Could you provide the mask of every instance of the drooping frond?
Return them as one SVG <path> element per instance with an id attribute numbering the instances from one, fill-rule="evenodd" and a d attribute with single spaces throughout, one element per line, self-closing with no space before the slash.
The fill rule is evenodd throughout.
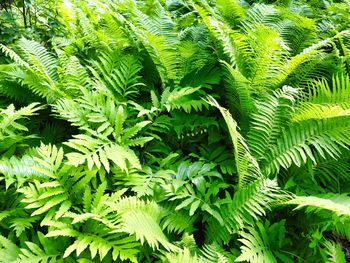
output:
<path id="1" fill-rule="evenodd" d="M 36 94 L 47 99 L 50 103 L 61 97 L 69 97 L 69 92 L 65 91 L 65 87 L 59 85 L 60 78 L 58 72 L 59 67 L 57 58 L 52 55 L 49 51 L 38 42 L 21 38 L 17 45 L 17 46 L 20 51 L 18 55 L 15 52 L 3 47 L 5 51 L 18 65 L 9 71 L 4 72 L 6 76 L 26 86 Z"/>
<path id="2" fill-rule="evenodd" d="M 45 48 L 37 42 L 23 38 L 22 37 L 18 43 L 18 47 L 21 49 L 23 57 L 34 71 L 38 72 L 41 76 L 45 76 L 45 78 L 49 85 L 53 85 L 53 82 L 58 81 L 57 68 L 57 59 L 53 55 L 48 52 L 46 48 Z"/>
<path id="3" fill-rule="evenodd" d="M 262 177 L 262 174 L 260 170 L 257 162 L 254 158 L 250 153 L 248 146 L 243 138 L 237 130 L 237 125 L 228 111 L 220 106 L 214 98 L 208 96 L 208 103 L 209 103 L 219 109 L 226 122 L 232 142 L 234 150 L 235 164 L 237 168 L 238 177 L 239 183 L 239 188 L 241 188 L 257 179 Z"/>
<path id="4" fill-rule="evenodd" d="M 236 112 L 238 112 L 242 124 L 249 124 L 249 118 L 255 107 L 254 102 L 252 96 L 253 90 L 250 85 L 251 85 L 250 81 L 240 72 L 236 69 L 227 63 L 222 60 L 222 63 L 226 70 L 225 74 L 227 85 L 227 91 L 226 91 L 229 103 L 231 108 Z"/>
<path id="5" fill-rule="evenodd" d="M 215 16 L 212 10 L 206 4 L 205 8 L 200 5 L 195 5 L 195 8 L 212 35 L 214 36 L 218 43 L 217 43 L 222 49 L 224 53 L 228 58 L 228 60 L 232 66 L 237 66 L 240 70 L 242 66 L 241 61 L 245 60 L 246 62 L 251 61 L 251 55 L 249 52 L 249 48 L 246 36 L 242 34 L 237 30 L 233 30 L 227 25 L 223 22 L 219 20 Z"/>
<path id="6" fill-rule="evenodd" d="M 315 212 L 316 213 L 321 210 L 325 210 L 335 214 L 340 217 L 350 217 L 350 201 L 349 203 L 350 197 L 346 194 L 325 194 L 327 195 L 313 196 L 297 196 L 286 202 L 286 204 L 292 204 L 297 205 L 296 209 L 306 208 L 306 212 L 309 213 Z"/>

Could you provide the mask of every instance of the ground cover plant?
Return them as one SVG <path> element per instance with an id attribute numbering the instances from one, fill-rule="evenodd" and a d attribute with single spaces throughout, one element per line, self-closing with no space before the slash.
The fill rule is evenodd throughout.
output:
<path id="1" fill-rule="evenodd" d="M 42 1 L 0 1 L 0 262 L 168 262 L 175 263 L 198 262 L 332 262 L 337 263 L 350 262 L 350 151 L 350 58 L 349 1 L 148 0 Z"/>

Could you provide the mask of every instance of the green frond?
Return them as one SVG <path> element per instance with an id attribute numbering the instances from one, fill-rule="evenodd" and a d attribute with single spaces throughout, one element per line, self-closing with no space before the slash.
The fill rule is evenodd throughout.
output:
<path id="1" fill-rule="evenodd" d="M 327 120 L 315 121 L 317 120 L 311 120 L 293 124 L 283 131 L 283 135 L 277 141 L 276 145 L 270 148 L 263 163 L 262 169 L 267 173 L 272 173 L 279 171 L 280 167 L 286 168 L 290 167 L 293 163 L 299 167 L 309 159 L 311 159 L 314 163 L 316 162 L 311 147 L 312 147 L 325 159 L 327 155 L 333 158 L 338 158 L 342 147 L 350 144 L 349 138 L 347 136 L 349 128 L 349 120 L 345 117 L 338 117 Z"/>
<path id="2" fill-rule="evenodd" d="M 142 13 L 140 10 L 131 7 L 129 11 L 132 15 L 130 17 L 131 22 L 125 17 L 119 14 L 115 16 L 120 23 L 127 25 L 141 43 L 143 47 L 151 58 L 158 72 L 164 86 L 172 80 L 176 82 L 179 81 L 179 75 L 180 71 L 179 58 L 176 54 L 177 54 L 176 38 L 174 38 L 175 34 L 173 27 L 173 23 L 166 12 L 161 8 L 158 9 L 153 16 Z"/>
<path id="3" fill-rule="evenodd" d="M 192 110 L 198 111 L 202 110 L 203 106 L 207 106 L 205 101 L 201 99 L 200 94 L 200 87 L 192 88 L 194 87 L 185 87 L 181 88 L 179 87 L 171 91 L 167 87 L 164 91 L 161 97 L 160 103 L 169 111 L 176 109 L 182 109 L 188 113 Z"/>
<path id="4" fill-rule="evenodd" d="M 320 41 L 304 49 L 303 51 L 286 61 L 283 66 L 279 72 L 274 78 L 276 82 L 276 87 L 277 87 L 284 83 L 289 76 L 301 65 L 309 60 L 311 57 L 319 54 L 322 53 L 322 49 L 326 47 L 331 45 L 333 39 L 349 35 L 349 31 L 343 31 L 338 33 L 334 36 Z"/>
<path id="5" fill-rule="evenodd" d="M 94 165 L 98 168 L 104 167 L 108 173 L 110 169 L 110 161 L 118 167 L 123 171 L 128 171 L 128 163 L 134 168 L 141 169 L 140 163 L 137 157 L 133 151 L 129 148 L 125 146 L 121 146 L 115 143 L 111 143 L 110 141 L 105 141 L 91 137 L 86 135 L 81 134 L 75 136 L 67 142 L 65 144 L 76 151 L 66 154 L 68 160 L 68 164 L 75 166 L 81 165 L 86 163 L 88 168 L 92 169 Z"/>
<path id="6" fill-rule="evenodd" d="M 95 130 L 99 133 L 104 137 L 109 135 L 113 132 L 113 128 L 115 124 L 116 115 L 116 111 L 117 105 L 113 98 L 102 93 L 97 94 L 93 92 L 81 89 L 84 94 L 84 96 L 78 98 L 73 100 L 69 99 L 61 99 L 56 102 L 53 106 L 54 111 L 59 118 L 65 119 L 72 123 L 75 126 L 77 126 L 84 130 Z"/>
<path id="7" fill-rule="evenodd" d="M 326 119 L 339 117 L 344 116 L 344 117 L 349 116 L 349 110 L 350 106 L 348 102 L 349 102 L 350 92 L 350 83 L 349 79 L 347 75 L 336 75 L 332 77 L 332 86 L 330 87 L 328 83 L 325 79 L 315 82 L 310 85 L 309 90 L 304 96 L 304 99 L 299 104 L 296 111 L 293 115 L 291 120 L 294 122 L 298 122 L 310 119 Z"/>
<path id="8" fill-rule="evenodd" d="M 296 196 L 290 200 L 284 203 L 298 206 L 294 209 L 300 209 L 306 207 L 306 212 L 311 213 L 315 212 L 316 213 L 321 210 L 325 210 L 335 214 L 340 217 L 346 217 L 350 216 L 350 201 L 349 203 L 350 197 L 346 194 L 324 194 L 326 195 L 314 196 Z"/>
<path id="9" fill-rule="evenodd" d="M 196 218 L 197 217 L 191 216 L 190 216 L 188 212 L 183 210 L 175 210 L 173 207 L 173 210 L 168 210 L 165 213 L 161 223 L 162 224 L 162 228 L 167 230 L 169 232 L 180 233 L 184 232 L 188 233 L 192 233 L 194 231 L 193 224 Z"/>
<path id="10" fill-rule="evenodd" d="M 251 63 L 247 64 L 248 71 L 244 72 L 246 77 L 250 80 L 252 86 L 260 89 L 267 90 L 273 89 L 276 87 L 281 87 L 277 84 L 275 87 L 275 76 L 279 75 L 285 63 L 284 59 L 288 53 L 288 49 L 283 42 L 277 31 L 260 24 L 250 26 L 252 27 L 247 30 L 248 37 L 248 44 L 250 48 L 250 54 L 254 54 L 251 59 Z M 267 77 L 266 72 L 270 72 Z"/>
<path id="11" fill-rule="evenodd" d="M 29 68 L 30 66 L 27 62 L 22 59 L 16 52 L 9 48 L 1 44 L 0 46 L 0 50 L 7 56 L 13 60 L 13 62 L 14 62 L 18 65 L 25 68 Z"/>
<path id="12" fill-rule="evenodd" d="M 204 246 L 204 247 L 201 251 L 202 258 L 203 262 L 207 262 L 207 263 L 211 262 L 224 263 L 229 263 L 233 262 L 233 256 L 228 253 L 221 247 L 218 245 L 214 243 L 214 244 Z"/>
<path id="13" fill-rule="evenodd" d="M 18 46 L 22 52 L 22 55 L 27 62 L 34 71 L 38 72 L 41 76 L 45 76 L 45 78 L 49 84 L 51 84 L 56 81 L 58 81 L 57 68 L 57 59 L 47 51 L 48 50 L 37 42 L 23 38 L 22 37 L 18 43 Z"/>
<path id="14" fill-rule="evenodd" d="M 0 263 L 66 263 L 153 262 L 184 263 L 241 262 L 254 263 L 331 262 L 344 263 L 349 259 L 350 221 L 350 29 L 350 0 L 319 1 L 315 0 L 117 0 L 65 0 L 53 1 L 31 0 L 4 0 L 0 5 L 0 49 Z"/>
<path id="15" fill-rule="evenodd" d="M 8 184 L 12 184 L 15 181 L 17 181 L 18 185 L 21 185 L 23 181 L 24 181 L 29 178 L 36 178 L 41 177 L 44 175 L 43 174 L 39 172 L 34 170 L 33 167 L 37 165 L 32 156 L 26 155 L 21 158 L 20 158 L 13 156 L 9 159 L 5 158 L 1 160 L 0 161 L 0 174 L 3 174 L 5 176 L 5 180 Z"/>
<path id="16" fill-rule="evenodd" d="M 41 183 L 36 180 L 32 183 L 29 183 L 28 186 L 23 187 L 17 191 L 24 194 L 23 203 L 27 204 L 25 208 L 32 211 L 31 215 L 34 216 L 43 214 L 47 212 L 52 208 L 55 207 L 57 211 L 63 210 L 67 211 L 71 204 L 69 200 L 68 196 L 64 188 L 56 181 Z"/>
<path id="17" fill-rule="evenodd" d="M 238 68 L 241 68 L 239 62 L 245 60 L 250 61 L 250 56 L 248 51 L 249 47 L 246 41 L 247 38 L 237 30 L 233 30 L 227 25 L 214 16 L 213 12 L 209 7 L 204 8 L 198 4 L 194 6 L 200 16 L 210 32 L 214 37 L 218 43 L 217 43 L 223 51 L 231 65 L 235 66 L 237 64 Z"/>
<path id="18" fill-rule="evenodd" d="M 63 71 L 59 76 L 61 80 L 59 84 L 60 89 L 66 90 L 71 94 L 77 95 L 81 95 L 80 86 L 88 86 L 89 84 L 88 72 L 84 66 L 82 66 L 78 58 L 74 56 L 68 57 L 67 56 L 66 61 L 62 61 L 65 54 L 59 57 L 60 63 L 60 67 Z"/>
<path id="19" fill-rule="evenodd" d="M 346 261 L 344 253 L 341 248 L 337 243 L 330 241 L 325 241 L 324 243 L 325 249 L 326 247 L 327 261 L 325 262 L 330 263 L 345 263 Z"/>
<path id="20" fill-rule="evenodd" d="M 245 19 L 242 22 L 243 27 L 246 29 L 250 28 L 252 25 L 257 24 L 262 24 L 271 27 L 273 27 L 281 22 L 282 18 L 281 14 L 277 8 L 271 5 L 269 5 L 257 3 L 247 10 Z"/>
<path id="21" fill-rule="evenodd" d="M 350 95 L 350 85 L 349 76 L 344 74 L 339 75 L 335 75 L 332 77 L 331 86 L 329 84 L 325 79 L 315 82 L 309 87 L 309 91 L 306 95 L 305 102 L 316 104 L 327 105 L 327 104 L 340 105 L 348 106 L 348 103 Z"/>
<path id="22" fill-rule="evenodd" d="M 53 262 L 57 261 L 61 258 L 61 254 L 59 252 L 57 253 L 47 253 L 45 250 L 41 248 L 36 244 L 32 242 L 27 241 L 25 244 L 27 246 L 27 250 L 26 248 L 20 248 L 21 252 L 18 256 L 18 258 L 14 261 L 12 262 L 16 263 L 37 262 Z"/>
<path id="23" fill-rule="evenodd" d="M 247 136 L 247 142 L 251 151 L 253 156 L 258 160 L 262 159 L 265 155 L 268 149 L 277 142 L 278 138 L 280 138 L 283 128 L 290 118 L 293 111 L 293 107 L 298 91 L 291 87 L 285 86 L 280 90 L 276 91 L 265 100 L 256 101 L 256 106 L 257 110 L 252 115 L 251 126 Z"/>
<path id="24" fill-rule="evenodd" d="M 160 207 L 156 203 L 151 201 L 147 202 L 140 200 L 135 197 L 128 197 L 126 198 L 122 198 L 116 203 L 112 207 L 115 211 L 119 213 L 120 217 L 119 221 L 121 225 L 121 229 L 117 231 L 122 231 L 131 234 L 135 234 L 137 240 L 139 240 L 142 245 L 145 241 L 154 249 L 159 248 L 159 244 L 169 251 L 173 251 L 177 250 L 177 247 L 170 243 L 160 227 L 161 211 Z"/>
<path id="25" fill-rule="evenodd" d="M 227 206 L 225 205 L 221 210 L 221 214 L 224 221 L 224 226 L 232 233 L 236 232 L 248 225 L 252 225 L 258 218 L 265 215 L 265 211 L 270 209 L 275 201 L 281 202 L 283 200 L 288 200 L 290 197 L 279 188 L 276 181 L 267 179 L 261 179 L 251 183 L 235 192 L 233 199 L 227 196 Z"/>
<path id="26" fill-rule="evenodd" d="M 5 153 L 4 157 L 10 157 L 15 151 L 17 146 L 21 143 L 27 139 L 36 137 L 33 134 L 29 135 L 25 135 L 26 132 L 28 132 L 28 128 L 24 125 L 22 121 L 32 115 L 36 115 L 39 110 L 44 108 L 38 104 L 40 103 L 32 103 L 29 105 L 16 110 L 13 104 L 9 105 L 6 109 L 0 109 L 1 116 L 0 119 L 0 152 Z"/>
<path id="27" fill-rule="evenodd" d="M 27 86 L 36 94 L 47 99 L 50 103 L 56 100 L 60 97 L 68 97 L 67 93 L 62 88 L 64 87 L 59 87 L 58 62 L 57 58 L 52 55 L 48 50 L 37 42 L 23 38 L 18 41 L 17 46 L 20 51 L 16 56 L 14 51 L 10 51 L 6 47 L 5 52 L 16 62 L 17 66 L 10 70 L 3 73 L 23 85 Z"/>
<path id="28" fill-rule="evenodd" d="M 223 61 L 221 62 L 226 69 L 225 74 L 227 85 L 227 97 L 231 108 L 240 115 L 241 123 L 245 123 L 248 124 L 250 115 L 255 107 L 254 102 L 252 96 L 253 90 L 251 87 L 251 82 L 236 69 L 227 63 Z"/>
<path id="29" fill-rule="evenodd" d="M 243 244 L 241 247 L 241 255 L 234 261 L 239 262 L 243 262 L 245 261 L 253 263 L 257 262 L 266 263 L 277 263 L 277 261 L 271 250 L 269 248 L 269 244 L 267 244 L 262 235 L 253 227 L 247 227 L 247 231 L 241 232 L 240 233 L 241 238 L 237 239 Z"/>
<path id="30" fill-rule="evenodd" d="M 167 253 L 166 256 L 166 260 L 163 262 L 172 263 L 200 263 L 204 262 L 196 255 L 192 255 L 190 251 L 186 248 L 183 249 L 176 253 Z"/>
<path id="31" fill-rule="evenodd" d="M 101 261 L 105 258 L 107 254 L 111 252 L 113 260 L 121 259 L 122 261 L 129 260 L 132 262 L 137 262 L 137 253 L 139 252 L 137 248 L 138 244 L 136 243 L 132 243 L 134 238 L 130 238 L 117 236 L 115 238 L 112 234 L 112 238 L 103 238 L 99 236 L 91 234 L 85 235 L 83 234 L 78 236 L 74 243 L 67 248 L 64 253 L 63 257 L 65 258 L 69 257 L 75 250 L 78 257 L 85 249 L 89 248 L 92 260 L 98 255 Z"/>
<path id="32" fill-rule="evenodd" d="M 244 8 L 241 5 L 239 1 L 235 0 L 227 0 L 229 1 L 222 0 L 218 0 L 216 4 L 218 9 L 223 17 L 229 22 L 233 24 L 237 24 L 236 23 L 241 21 L 246 16 L 246 12 Z"/>
<path id="33" fill-rule="evenodd" d="M 138 60 L 135 56 L 131 55 L 124 55 L 117 51 L 110 51 L 101 53 L 98 61 L 92 61 L 93 68 L 90 69 L 92 72 L 97 82 L 105 85 L 106 89 L 110 91 L 118 100 L 124 100 L 128 98 L 135 98 L 139 93 L 139 88 L 145 85 L 140 82 L 140 78 L 139 74 L 142 67 Z"/>
<path id="34" fill-rule="evenodd" d="M 88 44 L 89 46 L 96 47 L 101 43 L 98 38 L 97 30 L 95 29 L 93 24 L 87 16 L 87 15 L 83 10 L 78 7 L 77 6 L 76 11 L 77 21 L 79 21 L 79 31 L 78 31 L 82 36 L 81 40 L 82 40 Z"/>
<path id="35" fill-rule="evenodd" d="M 0 95 L 10 99 L 12 101 L 14 101 L 29 104 L 34 100 L 35 101 L 40 101 L 40 97 L 35 98 L 35 96 L 31 91 L 31 90 L 13 81 L 12 80 L 8 74 L 4 73 L 2 77 L 1 73 L 0 74 Z M 6 65 L 0 65 L 0 72 L 6 72 L 9 72 L 14 70 L 15 66 L 13 64 L 10 64 Z"/>
<path id="36" fill-rule="evenodd" d="M 17 247 L 12 241 L 5 237 L 1 235 L 0 236 L 0 262 L 2 263 L 15 262 L 15 261 L 20 253 L 20 248 Z"/>
<path id="37" fill-rule="evenodd" d="M 234 150 L 235 164 L 237 168 L 239 188 L 242 188 L 255 180 L 263 177 L 258 164 L 254 157 L 250 153 L 250 151 L 244 139 L 241 135 L 237 130 L 237 125 L 228 111 L 220 106 L 214 98 L 208 96 L 208 103 L 215 107 L 219 109 L 228 127 L 229 132 L 232 142 Z"/>

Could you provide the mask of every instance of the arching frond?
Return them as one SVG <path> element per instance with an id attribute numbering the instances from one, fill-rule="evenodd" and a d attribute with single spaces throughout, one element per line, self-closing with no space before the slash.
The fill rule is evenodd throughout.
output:
<path id="1" fill-rule="evenodd" d="M 243 138 L 237 130 L 237 125 L 228 111 L 220 106 L 214 98 L 208 96 L 208 103 L 209 103 L 219 109 L 228 127 L 229 133 L 233 144 L 235 161 L 237 169 L 239 185 L 239 188 L 241 188 L 257 179 L 262 178 L 262 174 L 260 170 L 257 162 L 254 158 L 250 153 L 248 146 Z"/>
<path id="2" fill-rule="evenodd" d="M 286 202 L 286 204 L 294 204 L 298 206 L 294 209 L 298 209 L 306 207 L 306 212 L 309 213 L 315 212 L 316 213 L 321 210 L 325 210 L 335 214 L 340 217 L 346 217 L 350 216 L 350 202 L 349 204 L 350 197 L 345 194 L 325 194 L 327 195 L 315 196 L 298 196 Z"/>

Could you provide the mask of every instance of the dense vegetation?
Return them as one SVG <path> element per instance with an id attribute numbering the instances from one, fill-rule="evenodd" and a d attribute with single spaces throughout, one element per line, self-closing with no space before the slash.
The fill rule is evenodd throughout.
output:
<path id="1" fill-rule="evenodd" d="M 151 0 L 73 0 L 69 1 L 3 0 L 0 4 L 0 225 L 0 262 L 169 262 L 176 263 L 199 262 L 329 262 L 340 263 L 350 261 L 350 162 L 350 30 L 350 1 L 345 1 Z"/>

